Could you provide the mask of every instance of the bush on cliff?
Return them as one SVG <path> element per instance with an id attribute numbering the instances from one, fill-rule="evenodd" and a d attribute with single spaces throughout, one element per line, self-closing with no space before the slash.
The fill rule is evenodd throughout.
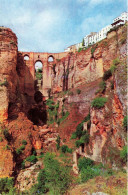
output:
<path id="1" fill-rule="evenodd" d="M 38 183 L 32 186 L 30 190 L 30 194 L 42 194 L 47 192 L 48 190 L 48 189 L 45 184 L 46 182 L 46 174 L 44 169 L 41 169 L 38 175 L 37 180 Z"/>
<path id="2" fill-rule="evenodd" d="M 79 158 L 78 163 L 78 167 L 81 172 L 82 167 L 83 168 L 85 168 L 85 169 L 90 166 L 91 168 L 94 164 L 94 161 L 88 158 L 82 157 L 84 158 Z"/>
<path id="3" fill-rule="evenodd" d="M 69 171 L 68 167 L 63 166 L 60 162 L 56 160 L 54 155 L 49 153 L 46 153 L 44 159 L 44 163 L 46 178 L 46 187 L 48 187 L 51 194 L 55 195 L 56 194 L 58 195 L 63 194 L 65 193 L 70 185 L 71 181 L 70 170 Z"/>
<path id="4" fill-rule="evenodd" d="M 103 93 L 104 92 L 106 88 L 106 84 L 105 81 L 101 81 L 99 85 L 101 93 Z"/>
<path id="5" fill-rule="evenodd" d="M 128 129 L 127 128 L 127 116 L 125 116 L 123 120 L 123 124 L 124 128 Z"/>
<path id="6" fill-rule="evenodd" d="M 14 179 L 13 178 L 9 178 L 5 177 L 6 178 L 0 178 L 0 193 L 3 194 L 4 193 L 15 194 L 14 191 L 15 191 L 14 184 Z"/>
<path id="7" fill-rule="evenodd" d="M 89 179 L 93 179 L 92 178 L 97 176 L 101 174 L 100 173 L 99 171 L 95 171 L 94 169 L 89 166 L 90 167 L 88 167 L 85 169 L 83 168 L 80 173 L 81 177 L 81 181 L 83 182 L 87 182 Z"/>
<path id="8" fill-rule="evenodd" d="M 66 145 L 62 145 L 61 148 L 61 152 L 64 153 L 72 153 L 72 149 L 70 148 Z"/>
<path id="9" fill-rule="evenodd" d="M 92 107 L 100 109 L 100 108 L 104 107 L 105 103 L 107 102 L 107 98 L 105 97 L 96 97 L 92 102 L 92 104 L 91 102 Z"/>
<path id="10" fill-rule="evenodd" d="M 122 150 L 120 152 L 120 157 L 125 164 L 127 161 L 127 146 L 128 145 L 124 146 Z"/>

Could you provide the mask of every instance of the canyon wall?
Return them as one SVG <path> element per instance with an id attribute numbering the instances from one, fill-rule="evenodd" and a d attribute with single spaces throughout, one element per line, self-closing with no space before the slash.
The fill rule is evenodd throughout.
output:
<path id="1" fill-rule="evenodd" d="M 91 121 L 90 129 L 88 129 L 90 136 L 90 141 L 88 145 L 84 147 L 84 156 L 92 158 L 93 160 L 105 162 L 108 155 L 109 155 L 108 146 L 112 145 L 113 148 L 121 149 L 126 143 L 124 127 L 122 127 L 123 119 L 126 114 L 126 32 L 126 26 L 124 26 L 119 28 L 119 29 L 108 34 L 107 38 L 83 51 L 74 53 L 62 53 L 58 54 L 26 52 L 18 52 L 17 47 L 17 39 L 15 34 L 10 29 L 1 27 L 0 30 L 0 111 L 0 123 L 3 123 L 0 133 L 0 137 L 4 140 L 0 142 L 0 166 L 0 176 L 11 176 L 23 160 L 28 156 L 32 154 L 32 149 L 41 150 L 43 146 L 44 149 L 55 146 L 56 142 L 56 136 L 59 134 L 62 140 L 66 140 L 66 143 L 72 146 L 70 139 L 72 132 L 74 132 L 77 126 L 90 111 Z M 67 119 L 58 126 L 56 123 L 53 123 L 53 129 L 48 127 L 41 128 L 32 121 L 28 120 L 28 111 L 31 116 L 35 112 L 34 116 L 39 116 L 37 111 L 41 110 L 41 118 L 45 116 L 46 108 L 43 100 L 43 96 L 48 97 L 48 89 L 51 89 L 51 94 L 56 102 L 60 101 L 59 110 L 61 116 L 62 109 L 69 112 Z M 98 93 L 98 96 L 108 97 L 108 101 L 103 108 L 99 109 L 93 108 L 90 105 L 96 94 L 105 71 L 107 71 L 111 66 L 115 58 L 119 58 L 119 63 L 114 74 L 106 82 L 106 91 L 102 94 Z M 39 61 L 43 62 L 43 87 L 41 93 L 42 102 L 37 103 L 34 99 L 35 89 L 34 90 L 35 74 L 35 61 Z M 16 152 L 21 146 L 25 138 L 28 143 L 23 152 L 20 156 Z M 9 140 L 4 139 L 3 132 L 7 128 L 10 136 Z M 53 62 L 47 62 L 50 56 L 54 58 Z M 25 62 L 24 57 L 25 55 L 29 56 L 29 60 Z M 81 95 L 76 92 L 79 89 L 81 90 Z M 114 89 L 111 88 L 111 81 L 114 85 Z M 8 164 L 8 158 L 10 162 Z M 66 94 L 62 93 L 69 92 Z"/>

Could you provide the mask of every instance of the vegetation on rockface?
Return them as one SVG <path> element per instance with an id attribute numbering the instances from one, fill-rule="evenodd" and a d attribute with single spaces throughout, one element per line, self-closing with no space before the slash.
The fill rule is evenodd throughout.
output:
<path id="1" fill-rule="evenodd" d="M 126 163 L 127 161 L 127 146 L 128 145 L 124 146 L 122 150 L 120 152 L 120 158 L 122 159 L 123 163 Z"/>
<path id="2" fill-rule="evenodd" d="M 68 189 L 70 185 L 71 181 L 70 170 L 68 167 L 66 167 L 59 162 L 59 161 L 55 159 L 55 155 L 51 153 L 46 153 L 44 157 L 43 164 L 44 162 L 44 169 L 43 169 L 39 172 L 37 180 L 39 182 L 33 186 L 30 190 L 31 194 L 40 194 L 48 192 L 51 194 L 56 195 L 61 195 L 65 193 Z"/>
<path id="3" fill-rule="evenodd" d="M 77 125 L 76 130 L 76 131 L 72 133 L 71 139 L 74 139 L 79 138 L 80 139 L 82 135 L 85 135 L 86 134 L 84 130 L 83 132 L 83 126 L 84 122 L 88 122 L 89 124 L 90 119 L 90 115 L 89 113 L 81 123 Z"/>
<path id="4" fill-rule="evenodd" d="M 66 145 L 62 145 L 61 148 L 61 152 L 64 153 L 72 153 L 72 149 L 70 148 Z"/>
<path id="5" fill-rule="evenodd" d="M 45 186 L 46 180 L 46 175 L 45 170 L 41 169 L 38 175 L 37 179 L 37 183 L 31 187 L 30 192 L 30 194 L 42 194 L 43 192 L 43 194 L 47 192 L 48 192 L 48 188 Z"/>
<path id="6" fill-rule="evenodd" d="M 94 161 L 88 158 L 82 157 L 84 158 L 79 158 L 78 163 L 78 167 L 80 172 L 84 167 L 86 169 L 89 165 L 91 168 L 94 164 Z"/>
<path id="7" fill-rule="evenodd" d="M 102 93 L 104 93 L 106 89 L 106 85 L 105 81 L 101 81 L 99 85 L 100 90 L 98 90 Z"/>
<path id="8" fill-rule="evenodd" d="M 94 57 L 94 53 L 98 45 L 97 43 L 96 45 L 92 46 L 91 51 L 92 59 Z"/>
<path id="9" fill-rule="evenodd" d="M 28 156 L 22 163 L 21 166 L 24 170 L 25 166 L 25 162 L 30 162 L 31 164 L 35 164 L 38 160 L 36 156 L 34 155 L 30 155 L 32 156 Z"/>
<path id="10" fill-rule="evenodd" d="M 46 102 L 46 104 L 48 108 L 47 110 L 48 114 L 48 122 L 46 123 L 51 124 L 53 124 L 51 123 L 57 122 L 58 116 L 58 115 L 59 101 L 56 105 L 55 103 L 52 99 L 48 99 Z"/>
<path id="11" fill-rule="evenodd" d="M 126 130 L 127 128 L 127 121 L 128 117 L 126 115 L 123 120 L 123 125 Z"/>
<path id="12" fill-rule="evenodd" d="M 25 151 L 25 145 L 21 145 L 20 147 L 16 149 L 16 154 L 20 155 L 23 151 L 24 149 Z"/>
<path id="13" fill-rule="evenodd" d="M 14 178 L 9 177 L 11 178 L 6 177 L 4 178 L 0 178 L 0 193 L 3 194 L 11 194 L 9 195 L 15 194 L 14 182 Z"/>
<path id="14" fill-rule="evenodd" d="M 82 46 L 86 45 L 85 44 L 84 41 L 84 37 L 82 41 Z"/>
<path id="15" fill-rule="evenodd" d="M 84 146 L 86 143 L 86 146 L 89 142 L 89 136 L 90 138 L 88 131 L 87 130 L 83 130 L 83 126 L 84 122 L 88 122 L 87 126 L 91 125 L 90 124 L 90 115 L 89 113 L 81 123 L 77 125 L 76 130 L 76 131 L 72 133 L 71 139 L 77 139 L 77 138 L 79 139 L 75 141 L 75 145 L 77 148 L 81 146 Z"/>
<path id="16" fill-rule="evenodd" d="M 79 89 L 76 90 L 77 94 L 81 94 L 81 90 Z"/>
<path id="17" fill-rule="evenodd" d="M 107 98 L 105 97 L 97 97 L 92 101 L 91 105 L 92 107 L 97 108 L 99 109 L 104 107 L 105 103 L 107 102 Z"/>
<path id="18" fill-rule="evenodd" d="M 80 52 L 84 49 L 82 48 L 80 48 L 79 47 L 78 52 Z"/>
<path id="19" fill-rule="evenodd" d="M 49 124 L 53 124 L 54 122 L 58 124 L 58 125 L 69 116 L 69 112 L 67 110 L 65 113 L 64 108 L 64 104 L 62 107 L 61 117 L 60 119 L 60 114 L 58 112 L 59 104 L 59 100 L 57 104 L 55 104 L 55 103 L 52 99 L 48 99 L 46 103 L 46 104 L 48 108 L 47 110 L 48 114 L 48 119 L 47 123 Z"/>
<path id="20" fill-rule="evenodd" d="M 100 175 L 101 176 L 109 176 L 114 174 L 113 170 L 102 165 L 104 164 L 101 163 L 96 165 L 94 161 L 88 158 L 82 157 L 80 157 L 78 161 L 78 166 L 80 174 L 81 182 L 87 182 L 88 180 Z"/>
<path id="21" fill-rule="evenodd" d="M 56 147 L 58 151 L 60 148 L 60 136 L 58 134 L 56 141 Z"/>
<path id="22" fill-rule="evenodd" d="M 0 86 L 2 87 L 3 86 L 7 87 L 8 86 L 8 82 L 6 78 L 5 77 L 3 82 L 0 82 Z"/>
<path id="23" fill-rule="evenodd" d="M 36 74 L 36 79 L 39 80 L 43 79 L 42 78 L 42 69 L 37 69 L 36 73 L 35 76 Z"/>

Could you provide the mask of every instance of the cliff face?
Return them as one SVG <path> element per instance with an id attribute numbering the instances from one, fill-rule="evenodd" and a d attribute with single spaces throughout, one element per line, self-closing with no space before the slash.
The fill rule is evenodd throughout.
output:
<path id="1" fill-rule="evenodd" d="M 109 69 L 112 63 L 113 59 L 114 59 L 119 55 L 120 49 L 121 51 L 124 47 L 121 46 L 120 41 L 121 38 L 124 30 L 123 27 L 116 32 L 115 31 L 110 33 L 107 38 L 91 47 L 79 53 L 75 53 L 75 54 L 71 53 L 56 64 L 55 68 L 55 72 L 56 74 L 54 76 L 52 88 L 53 92 L 64 89 L 66 90 L 77 87 L 78 86 L 82 84 L 94 81 L 103 76 L 104 71 Z"/>
<path id="2" fill-rule="evenodd" d="M 17 38 L 15 34 L 9 29 L 4 28 L 0 28 L 0 45 L 1 43 L 0 50 L 0 122 L 2 122 L 8 118 L 8 108 L 9 102 L 15 102 L 16 96 L 17 76 L 16 72 L 17 58 Z"/>
<path id="3" fill-rule="evenodd" d="M 108 146 L 112 145 L 113 148 L 121 149 L 126 142 L 125 135 L 126 133 L 122 127 L 123 119 L 126 114 L 126 26 L 124 26 L 115 31 L 110 33 L 106 39 L 91 47 L 78 53 L 70 53 L 65 57 L 58 61 L 52 68 L 54 77 L 52 81 L 52 86 L 51 90 L 53 94 L 53 99 L 60 102 L 58 110 L 59 113 L 68 111 L 69 115 L 58 127 L 56 123 L 53 123 L 53 129 L 46 127 L 41 127 L 34 125 L 32 121 L 40 117 L 37 113 L 40 109 L 41 120 L 43 116 L 46 122 L 47 118 L 41 109 L 46 109 L 42 102 L 36 103 L 33 97 L 28 96 L 25 90 L 26 84 L 26 79 L 32 79 L 30 72 L 25 63 L 21 54 L 17 50 L 17 39 L 15 34 L 10 29 L 0 28 L 0 77 L 0 123 L 2 124 L 0 134 L 1 139 L 0 144 L 0 177 L 8 176 L 12 175 L 14 171 L 26 157 L 32 154 L 33 147 L 34 149 L 39 150 L 43 147 L 44 151 L 55 149 L 57 135 L 60 135 L 62 145 L 65 139 L 67 144 L 72 147 L 73 143 L 70 141 L 70 137 L 78 125 L 90 111 L 91 119 L 91 125 L 89 130 L 90 138 L 89 145 L 84 147 L 84 155 L 89 157 L 97 161 L 106 161 L 107 156 L 109 156 Z M 120 61 L 117 66 L 114 74 L 106 82 L 106 91 L 102 93 L 97 93 L 99 86 L 105 71 L 106 71 L 111 67 L 113 60 L 118 57 Z M 95 97 L 96 92 L 99 96 L 107 97 L 108 100 L 104 107 L 100 109 L 90 107 L 91 102 Z M 22 145 L 22 140 L 26 140 L 27 144 L 19 156 L 16 152 Z M 6 138 L 5 131 L 7 127 L 10 139 Z M 114 85 L 114 89 L 110 87 L 112 81 Z M 63 96 L 64 91 L 68 91 L 69 92 Z M 27 84 L 27 86 L 27 92 L 29 89 Z"/>
<path id="4" fill-rule="evenodd" d="M 91 47 L 84 51 L 75 54 L 71 53 L 56 64 L 55 69 L 55 73 L 53 83 L 53 94 L 62 90 L 68 90 L 74 93 L 73 95 L 65 96 L 65 109 L 69 111 L 70 115 L 68 117 L 67 122 L 63 123 L 59 128 L 60 135 L 64 138 L 68 140 L 73 132 L 75 131 L 76 127 L 80 122 L 79 115 L 82 120 L 88 113 L 90 108 L 90 115 L 91 125 L 88 131 L 90 135 L 90 141 L 88 145 L 84 147 L 84 153 L 81 155 L 91 158 L 96 161 L 103 162 L 110 162 L 114 164 L 119 155 L 118 151 L 126 144 L 126 132 L 123 126 L 123 120 L 126 115 L 127 84 L 126 73 L 127 75 L 126 60 L 126 53 L 127 49 L 126 42 L 126 26 L 123 26 L 112 32 L 108 34 L 107 38 L 95 45 Z M 98 85 L 100 81 L 96 83 L 97 79 L 101 78 L 108 69 L 115 63 L 116 68 L 116 69 L 112 76 L 108 79 L 106 79 L 106 90 L 102 93 L 96 93 Z M 101 97 L 107 97 L 107 102 L 104 107 L 99 109 L 90 107 L 91 100 L 96 96 Z M 73 92 L 78 88 L 81 90 L 81 94 L 78 95 Z M 87 83 L 90 83 L 91 87 L 85 92 L 85 88 L 87 88 Z M 114 61 L 119 58 L 119 62 L 116 64 Z M 115 149 L 117 153 L 116 157 L 114 153 Z M 111 155 L 113 156 L 113 160 L 111 160 Z M 93 94 L 92 89 L 95 89 Z M 113 154 L 110 152 L 113 151 Z M 78 121 L 75 123 L 73 122 Z"/>

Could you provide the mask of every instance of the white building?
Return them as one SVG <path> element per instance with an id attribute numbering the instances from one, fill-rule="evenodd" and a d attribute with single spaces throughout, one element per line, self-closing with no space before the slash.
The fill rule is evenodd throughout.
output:
<path id="1" fill-rule="evenodd" d="M 87 34 L 84 38 L 84 47 L 89 47 L 87 46 L 92 45 L 106 38 L 107 36 L 107 32 L 112 28 L 119 25 L 124 24 L 125 24 L 125 23 L 128 19 L 128 14 L 127 12 L 123 12 L 122 14 L 114 19 L 112 24 L 110 25 L 108 25 L 100 30 L 97 34 L 97 32 L 91 32 L 88 36 Z M 71 51 L 75 52 L 75 46 L 77 51 L 80 50 L 78 49 L 83 47 L 82 44 L 83 43 L 78 43 L 78 44 L 68 47 L 65 51 L 69 52 Z"/>
<path id="2" fill-rule="evenodd" d="M 122 24 L 125 24 L 126 20 L 127 22 L 128 17 L 128 13 L 127 12 L 123 12 L 120 16 L 116 17 L 113 21 L 112 26 L 118 26 Z"/>

